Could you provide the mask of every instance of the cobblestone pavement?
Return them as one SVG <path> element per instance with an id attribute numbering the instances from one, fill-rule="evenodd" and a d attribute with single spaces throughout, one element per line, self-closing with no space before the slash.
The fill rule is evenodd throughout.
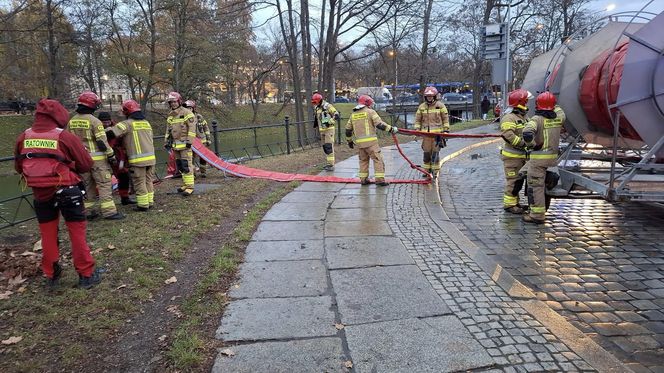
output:
<path id="1" fill-rule="evenodd" d="M 446 163 L 440 188 L 444 210 L 459 229 L 483 251 L 492 257 L 520 281 L 537 292 L 537 297 L 557 311 L 578 328 L 636 372 L 664 372 L 664 207 L 656 205 L 641 203 L 612 204 L 602 200 L 576 199 L 554 199 L 547 215 L 547 223 L 541 227 L 522 223 L 519 216 L 504 213 L 501 207 L 503 182 L 502 167 L 498 154 L 498 144 L 491 144 L 471 151 Z M 427 264 L 427 255 L 422 258 Z"/>

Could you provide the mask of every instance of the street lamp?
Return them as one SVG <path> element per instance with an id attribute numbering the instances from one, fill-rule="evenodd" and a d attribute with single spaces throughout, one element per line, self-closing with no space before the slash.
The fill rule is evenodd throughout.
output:
<path id="1" fill-rule="evenodd" d="M 606 6 L 605 11 L 609 12 L 614 10 L 616 8 L 616 4 L 612 3 Z"/>
<path id="2" fill-rule="evenodd" d="M 394 88 L 393 107 L 396 108 L 397 87 L 398 83 L 398 67 L 397 52 L 393 49 L 388 52 L 388 55 L 393 58 L 394 62 Z"/>
<path id="3" fill-rule="evenodd" d="M 105 75 L 102 75 L 101 79 L 103 82 L 103 84 L 107 84 L 107 83 L 109 79 L 108 75 L 104 74 Z M 107 94 L 109 98 L 109 111 L 113 112 L 112 111 L 112 99 L 110 94 Z M 100 96 L 101 94 L 101 90 L 102 90 L 100 85 Z M 102 94 L 102 98 L 103 100 L 103 96 Z"/>

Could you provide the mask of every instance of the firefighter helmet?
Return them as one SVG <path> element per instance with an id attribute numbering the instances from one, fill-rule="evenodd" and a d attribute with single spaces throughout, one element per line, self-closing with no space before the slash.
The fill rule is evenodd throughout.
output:
<path id="1" fill-rule="evenodd" d="M 84 91 L 78 98 L 78 104 L 93 109 L 97 109 L 101 103 L 101 100 L 97 94 L 91 91 Z"/>
<path id="2" fill-rule="evenodd" d="M 185 100 L 184 106 L 190 109 L 195 109 L 196 107 L 196 102 L 193 100 L 187 100 L 186 102 Z"/>
<path id="3" fill-rule="evenodd" d="M 311 104 L 315 106 L 316 106 L 320 105 L 323 100 L 323 96 L 319 93 L 314 93 L 312 96 L 311 100 Z"/>
<path id="4" fill-rule="evenodd" d="M 129 100 L 125 100 L 122 104 L 122 111 L 125 116 L 129 116 L 131 114 L 142 110 L 139 104 L 135 101 L 131 99 L 127 99 Z"/>
<path id="5" fill-rule="evenodd" d="M 438 92 L 436 88 L 431 86 L 427 87 L 426 87 L 423 94 L 426 98 L 428 96 L 436 97 L 438 94 Z"/>
<path id="6" fill-rule="evenodd" d="M 536 110 L 554 110 L 556 103 L 556 98 L 551 92 L 548 91 L 541 93 L 537 96 L 536 101 Z"/>
<path id="7" fill-rule="evenodd" d="M 527 110 L 527 103 L 529 96 L 532 97 L 530 93 L 524 89 L 518 89 L 509 93 L 508 100 L 508 105 L 514 108 L 518 108 L 523 110 Z"/>
<path id="8" fill-rule="evenodd" d="M 173 92 L 175 91 L 168 93 L 167 99 L 166 101 L 170 103 L 171 102 L 176 102 L 179 104 L 183 103 L 182 102 L 182 96 L 177 92 Z"/>
<path id="9" fill-rule="evenodd" d="M 369 95 L 361 95 L 358 99 L 358 104 L 370 107 L 373 105 L 374 101 Z"/>

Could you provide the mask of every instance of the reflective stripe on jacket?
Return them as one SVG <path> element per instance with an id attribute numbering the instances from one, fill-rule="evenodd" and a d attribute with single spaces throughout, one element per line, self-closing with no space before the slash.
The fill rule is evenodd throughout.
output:
<path id="1" fill-rule="evenodd" d="M 192 144 L 196 135 L 196 116 L 188 109 L 181 106 L 170 112 L 167 121 L 166 141 L 173 140 L 173 148 L 177 150 L 184 149 L 187 143 Z M 181 144 L 181 148 L 177 146 Z"/>
<path id="2" fill-rule="evenodd" d="M 505 142 L 504 142 L 501 154 L 507 157 L 518 158 L 525 158 L 526 153 L 525 150 L 525 143 L 522 137 L 523 128 L 525 127 L 525 118 L 512 112 L 503 115 L 500 122 L 501 136 Z"/>
<path id="3" fill-rule="evenodd" d="M 140 167 L 156 165 L 155 151 L 153 141 L 153 133 L 152 128 L 149 122 L 145 120 L 128 119 L 108 129 L 112 131 L 116 137 L 122 138 L 123 144 L 127 152 L 129 165 Z"/>
<path id="4" fill-rule="evenodd" d="M 114 154 L 113 150 L 108 143 L 105 131 L 102 122 L 91 114 L 75 114 L 70 120 L 68 124 L 67 129 L 81 140 L 86 149 L 89 153 L 94 161 L 100 161 L 105 160 L 110 156 Z M 105 150 L 101 150 L 97 143 L 98 141 L 102 142 L 106 148 Z"/>
<path id="5" fill-rule="evenodd" d="M 449 129 L 449 118 L 446 106 L 441 101 L 436 101 L 432 104 L 424 103 L 420 104 L 417 110 L 414 126 L 416 130 L 439 133 Z"/>

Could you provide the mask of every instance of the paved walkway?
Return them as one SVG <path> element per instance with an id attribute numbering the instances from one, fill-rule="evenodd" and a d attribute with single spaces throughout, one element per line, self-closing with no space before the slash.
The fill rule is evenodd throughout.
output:
<path id="1" fill-rule="evenodd" d="M 555 371 L 628 371 L 627 367 L 554 310 L 553 304 L 527 281 L 525 286 L 508 273 L 521 266 L 509 266 L 494 251 L 487 251 L 482 239 L 492 234 L 466 228 L 462 207 L 449 204 L 450 195 L 443 194 L 445 211 L 441 206 L 435 186 L 393 185 L 386 188 L 354 185 L 307 183 L 285 197 L 267 213 L 248 247 L 238 284 L 230 291 L 230 301 L 216 335 L 226 342 L 233 354 L 220 353 L 213 368 L 214 372 L 321 372 L 356 372 Z M 502 184 L 499 178 L 477 172 L 466 172 L 462 160 L 469 160 L 486 151 L 495 153 L 496 144 L 483 145 L 477 140 L 453 140 L 443 155 L 459 156 L 449 161 L 452 172 L 449 182 L 456 180 L 455 198 L 478 207 L 472 213 L 472 218 L 501 225 L 491 214 L 495 186 L 490 185 L 482 192 L 484 183 Z M 410 178 L 419 176 L 400 157 L 394 148 L 384 148 L 388 177 Z M 356 176 L 358 159 L 354 157 L 338 164 L 334 175 Z M 523 245 L 549 240 L 550 235 L 530 230 L 532 237 L 523 238 Z M 417 162 L 420 157 L 419 143 L 408 143 L 403 148 Z M 526 232 L 518 221 L 509 223 L 509 230 Z M 472 145 L 476 147 L 459 154 L 455 153 Z M 446 213 L 448 208 L 455 212 L 450 219 Z M 480 193 L 465 196 L 466 190 Z M 494 132 L 488 127 L 477 131 Z"/>

